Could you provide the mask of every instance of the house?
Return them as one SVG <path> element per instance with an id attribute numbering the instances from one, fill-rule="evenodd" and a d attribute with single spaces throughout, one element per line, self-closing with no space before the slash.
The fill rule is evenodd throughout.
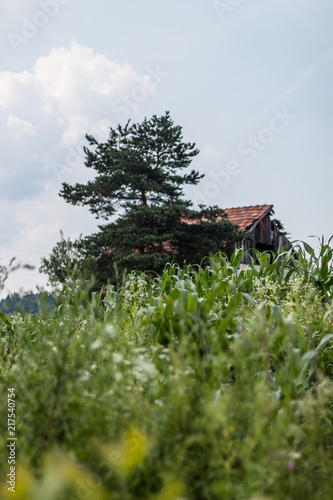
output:
<path id="1" fill-rule="evenodd" d="M 255 258 L 255 254 L 249 250 L 255 248 L 262 252 L 269 250 L 275 253 L 279 250 L 284 251 L 292 248 L 291 244 L 286 237 L 281 222 L 270 217 L 274 214 L 273 205 L 257 205 L 251 206 L 229 208 L 223 209 L 229 221 L 238 226 L 245 233 L 251 233 L 254 238 L 250 238 L 245 235 L 243 239 L 235 244 L 237 248 L 242 248 L 246 253 L 243 258 L 242 264 L 251 264 L 251 256 Z M 151 252 L 166 254 L 177 257 L 177 249 L 170 240 L 160 243 L 156 243 L 152 242 L 150 245 L 143 249 L 142 253 L 153 253 Z M 199 218 L 190 220 L 183 218 L 182 221 L 188 224 L 195 224 L 199 223 Z M 131 250 L 136 253 L 141 253 L 137 247 Z M 111 248 L 105 253 L 110 254 L 116 249 Z M 232 252 L 226 252 L 230 259 Z M 217 247 L 216 251 L 220 250 Z"/>
<path id="2" fill-rule="evenodd" d="M 274 213 L 273 205 L 257 205 L 253 206 L 229 208 L 224 209 L 228 219 L 232 223 L 237 224 L 242 231 L 252 233 L 254 239 L 245 238 L 238 244 L 245 252 L 252 248 L 258 249 L 263 252 L 269 250 L 277 253 L 279 249 L 283 251 L 291 249 L 292 245 L 286 237 L 281 223 L 278 220 L 270 218 Z M 244 263 L 250 263 L 250 256 L 246 255 L 244 259 Z"/>

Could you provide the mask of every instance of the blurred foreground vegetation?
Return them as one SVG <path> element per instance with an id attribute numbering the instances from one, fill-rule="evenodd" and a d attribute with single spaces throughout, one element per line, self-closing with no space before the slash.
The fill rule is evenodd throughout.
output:
<path id="1" fill-rule="evenodd" d="M 319 500 L 332 498 L 333 484 L 333 297 L 332 248 L 323 242 L 319 256 L 307 244 L 295 260 L 291 251 L 273 259 L 268 253 L 257 255 L 259 266 L 241 267 L 242 251 L 236 251 L 230 261 L 221 253 L 207 266 L 166 266 L 161 277 L 137 272 L 130 274 L 121 290 L 110 287 L 98 295 L 75 285 L 65 287 L 59 296 L 56 310 L 41 309 L 37 315 L 22 312 L 0 316 L 1 344 L 0 385 L 0 498 L 12 498 L 5 480 L 9 471 L 7 440 L 7 388 L 16 388 L 16 500 L 94 499 L 215 500 Z"/>

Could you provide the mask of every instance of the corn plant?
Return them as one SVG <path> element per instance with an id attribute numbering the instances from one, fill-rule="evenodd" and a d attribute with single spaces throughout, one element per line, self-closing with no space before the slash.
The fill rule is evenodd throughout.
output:
<path id="1" fill-rule="evenodd" d="M 298 251 L 298 259 L 292 251 L 278 255 L 254 253 L 256 260 L 246 267 L 241 264 L 245 253 L 238 249 L 230 259 L 220 252 L 205 265 L 179 267 L 171 262 L 160 275 L 132 271 L 118 290 L 110 287 L 98 294 L 75 286 L 64 287 L 54 311 L 45 309 L 34 315 L 22 312 L 0 316 L 0 397 L 4 404 L 0 404 L 0 498 L 10 498 L 5 479 L 7 472 L 7 387 L 15 387 L 17 396 L 16 421 L 17 429 L 16 496 L 22 500 L 91 500 L 138 500 L 249 500 L 259 499 L 316 500 L 330 498 L 333 487 L 332 467 L 333 463 L 333 310 L 331 302 L 331 249 L 324 244 L 318 254 L 306 247 Z"/>

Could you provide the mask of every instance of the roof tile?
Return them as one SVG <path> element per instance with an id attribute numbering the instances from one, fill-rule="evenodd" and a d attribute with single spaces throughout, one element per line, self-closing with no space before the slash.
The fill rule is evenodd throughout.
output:
<path id="1" fill-rule="evenodd" d="M 239 226 L 241 230 L 246 230 L 250 228 L 255 221 L 265 214 L 266 210 L 268 213 L 273 207 L 273 205 L 255 205 L 257 206 L 240 207 L 228 208 L 224 209 L 229 221 Z"/>

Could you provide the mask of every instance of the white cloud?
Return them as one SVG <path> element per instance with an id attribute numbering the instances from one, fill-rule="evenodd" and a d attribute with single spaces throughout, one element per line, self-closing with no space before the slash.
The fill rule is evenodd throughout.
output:
<path id="1" fill-rule="evenodd" d="M 99 141 L 106 138 L 105 130 L 121 121 L 124 106 L 118 110 L 116 104 L 120 101 L 123 94 L 137 88 L 147 89 L 147 75 L 136 72 L 130 64 L 114 62 L 105 55 L 97 53 L 73 40 L 68 48 L 64 47 L 53 48 L 48 55 L 38 58 L 31 71 L 13 72 L 8 71 L 0 72 L 0 132 L 3 139 L 3 157 L 10 159 L 17 183 L 5 189 L 6 197 L 13 199 L 34 196 L 46 182 L 53 182 L 59 186 L 59 175 L 55 175 L 54 163 L 66 164 L 66 159 L 73 149 L 78 152 L 79 157 L 75 165 L 75 176 L 80 176 L 85 169 L 82 153 L 82 144 L 86 133 L 96 135 Z M 62 172 L 70 173 L 73 162 Z M 155 86 L 149 85 L 149 91 L 153 91 Z"/>
<path id="2" fill-rule="evenodd" d="M 145 82 L 145 75 L 140 75 L 127 63 L 120 64 L 112 61 L 102 54 L 96 53 L 90 48 L 82 46 L 72 39 L 69 49 L 62 47 L 52 49 L 48 56 L 40 57 L 36 62 L 31 72 L 25 70 L 20 73 L 8 72 L 8 71 L 0 73 L 0 106 L 7 110 L 17 106 L 20 107 L 24 99 L 24 108 L 28 107 L 30 114 L 37 112 L 45 118 L 54 117 L 67 119 L 74 114 L 81 114 L 96 108 L 95 114 L 101 110 L 110 99 L 116 99 L 123 92 L 137 84 Z M 31 106 L 27 106 L 30 101 Z"/>
<path id="3" fill-rule="evenodd" d="M 0 226 L 1 263 L 17 254 L 21 262 L 31 262 L 36 265 L 36 271 L 28 272 L 19 269 L 8 281 L 8 286 L 5 291 L 19 289 L 21 283 L 30 289 L 37 283 L 46 283 L 38 274 L 39 260 L 42 255 L 47 256 L 60 238 L 60 230 L 64 231 L 65 237 L 78 238 L 80 233 L 91 234 L 97 230 L 95 218 L 84 208 L 71 206 L 58 196 L 61 182 L 86 182 L 88 175 L 92 175 L 91 171 L 85 168 L 82 147 L 86 133 L 95 135 L 98 140 L 105 140 L 110 126 L 119 123 L 122 117 L 114 108 L 124 93 L 131 93 L 132 89 L 142 88 L 147 89 L 147 75 L 137 73 L 129 63 L 117 63 L 107 57 L 79 44 L 73 40 L 69 48 L 61 47 L 53 49 L 48 55 L 38 59 L 32 69 L 19 72 L 0 71 L 0 132 L 2 139 L 2 158 L 0 168 L 1 193 L 0 212 L 6 214 Z M 58 178 L 54 164 L 65 171 L 64 177 Z M 147 93 L 155 89 L 150 81 Z"/>
<path id="4" fill-rule="evenodd" d="M 91 98 L 98 96 L 104 96 L 115 99 L 121 90 L 140 81 L 143 77 L 137 74 L 130 65 L 116 63 L 110 60 L 104 55 L 94 53 L 92 49 L 82 46 L 73 39 L 69 49 L 62 47 L 53 49 L 48 56 L 39 58 L 34 67 L 34 82 L 40 89 L 42 103 L 47 114 L 60 114 L 67 116 L 73 113 L 81 113 Z"/>
<path id="5" fill-rule="evenodd" d="M 35 135 L 39 135 L 36 131 L 34 125 L 30 122 L 23 120 L 18 117 L 11 115 L 8 116 L 7 124 L 9 127 L 17 129 L 16 130 L 16 135 L 19 139 L 22 135 L 26 134 Z"/>

